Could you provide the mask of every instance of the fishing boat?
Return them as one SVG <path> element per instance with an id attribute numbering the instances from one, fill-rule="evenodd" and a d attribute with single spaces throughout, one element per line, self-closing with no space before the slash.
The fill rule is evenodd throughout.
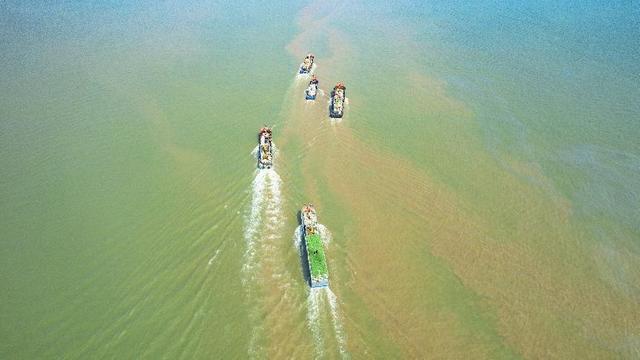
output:
<path id="1" fill-rule="evenodd" d="M 300 66 L 299 73 L 300 74 L 308 74 L 312 71 L 314 62 L 314 55 L 310 53 L 308 54 L 307 54 Z"/>
<path id="2" fill-rule="evenodd" d="M 270 169 L 273 165 L 273 156 L 272 133 L 272 129 L 266 126 L 265 126 L 260 129 L 258 137 L 258 151 L 257 155 L 258 159 L 258 168 L 263 169 Z"/>
<path id="3" fill-rule="evenodd" d="M 331 93 L 331 97 L 329 110 L 329 114 L 331 118 L 342 118 L 344 110 L 344 105 L 346 98 L 346 88 L 342 82 L 338 82 Z"/>
<path id="4" fill-rule="evenodd" d="M 314 75 L 307 88 L 305 91 L 305 99 L 308 100 L 315 100 L 318 92 L 318 81 Z"/>
<path id="5" fill-rule="evenodd" d="M 303 227 L 304 247 L 304 251 L 306 254 L 310 278 L 310 287 L 315 288 L 328 287 L 329 283 L 328 278 L 328 269 L 321 236 L 318 231 L 318 224 L 316 211 L 312 204 L 304 205 L 301 211 L 301 222 Z"/>

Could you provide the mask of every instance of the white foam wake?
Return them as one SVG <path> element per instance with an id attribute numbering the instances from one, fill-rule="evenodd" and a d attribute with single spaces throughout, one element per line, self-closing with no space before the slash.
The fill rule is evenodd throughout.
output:
<path id="1" fill-rule="evenodd" d="M 339 305 L 336 295 L 328 288 L 310 288 L 307 302 L 307 316 L 308 326 L 314 339 L 316 357 L 323 357 L 325 346 L 321 323 L 321 315 L 326 314 L 330 315 L 332 330 L 341 358 L 346 359 L 351 358 L 346 346 L 347 342 L 339 309 Z"/>
<path id="2" fill-rule="evenodd" d="M 307 323 L 313 337 L 315 348 L 315 358 L 323 357 L 324 353 L 324 340 L 321 329 L 320 318 L 321 309 L 322 291 L 323 289 L 310 289 L 307 301 Z"/>
<path id="3" fill-rule="evenodd" d="M 329 303 L 331 314 L 331 318 L 333 326 L 334 332 L 335 337 L 338 344 L 339 351 L 342 358 L 349 358 L 349 354 L 346 348 L 346 336 L 343 327 L 338 307 L 338 303 L 337 298 L 330 288 L 325 288 L 326 294 Z"/>
<path id="4" fill-rule="evenodd" d="M 244 263 L 242 269 L 242 281 L 248 300 L 251 304 L 250 317 L 252 322 L 257 325 L 261 320 L 261 307 L 256 301 L 254 291 L 261 267 L 267 258 L 259 255 L 269 252 L 273 254 L 274 243 L 280 231 L 279 227 L 282 223 L 281 206 L 282 199 L 281 194 L 281 180 L 274 169 L 257 170 L 251 186 L 251 203 L 245 217 L 244 237 L 246 249 L 244 256 Z M 255 326 L 251 338 L 248 351 L 250 357 L 255 358 L 262 353 L 260 346 L 264 331 L 260 326 Z"/>
<path id="5" fill-rule="evenodd" d="M 323 353 L 325 348 L 324 342 L 325 337 L 322 331 L 321 320 L 322 315 L 330 316 L 332 330 L 340 355 L 343 359 L 350 358 L 347 348 L 346 334 L 345 333 L 339 308 L 339 302 L 335 294 L 328 288 L 310 288 L 307 303 L 307 320 L 315 345 L 316 357 L 323 357 Z M 293 235 L 293 245 L 300 251 L 300 255 L 304 256 L 301 245 L 303 228 L 298 226 Z M 328 228 L 319 223 L 317 227 L 324 244 L 329 244 L 332 239 L 332 235 Z"/>
<path id="6" fill-rule="evenodd" d="M 208 265 L 212 265 L 217 258 L 220 252 L 220 249 L 217 249 L 214 255 L 209 259 L 208 264 Z"/>
<path id="7" fill-rule="evenodd" d="M 265 198 L 264 193 L 267 186 L 267 182 L 268 170 L 258 170 L 252 184 L 251 207 L 245 218 L 244 238 L 246 246 L 243 268 L 243 276 L 242 280 L 244 285 L 250 279 L 256 264 L 255 260 L 256 248 L 256 236 L 261 224 L 261 212 Z"/>
<path id="8" fill-rule="evenodd" d="M 332 234 L 331 233 L 327 227 L 321 224 L 317 225 L 318 232 L 323 241 L 323 243 L 327 245 L 331 243 L 332 238 Z"/>

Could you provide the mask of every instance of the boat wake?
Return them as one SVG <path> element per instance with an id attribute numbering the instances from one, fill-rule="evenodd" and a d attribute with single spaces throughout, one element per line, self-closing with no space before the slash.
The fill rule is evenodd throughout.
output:
<path id="1" fill-rule="evenodd" d="M 351 358 L 346 347 L 346 336 L 344 331 L 339 309 L 339 304 L 337 298 L 330 288 L 310 288 L 307 303 L 307 318 L 308 326 L 314 339 L 315 347 L 316 357 L 324 357 L 325 343 L 324 344 L 325 335 L 322 330 L 321 322 L 321 315 L 329 314 L 332 328 L 332 333 L 336 343 L 341 358 L 346 359 Z"/>
<path id="2" fill-rule="evenodd" d="M 315 356 L 316 358 L 324 356 L 324 339 L 322 335 L 320 322 L 321 304 L 321 289 L 310 289 L 307 301 L 307 323 L 313 337 L 313 341 L 315 346 Z"/>
<path id="3" fill-rule="evenodd" d="M 251 186 L 251 200 L 250 207 L 245 216 L 244 238 L 246 248 L 243 261 L 242 274 L 242 283 L 252 308 L 249 315 L 253 324 L 259 324 L 261 315 L 259 304 L 255 303 L 254 289 L 259 281 L 258 277 L 267 258 L 258 254 L 271 252 L 280 233 L 279 227 L 283 222 L 281 210 L 281 179 L 274 169 L 257 170 Z M 264 336 L 264 330 L 255 326 L 249 346 L 249 357 L 257 357 L 261 352 L 260 346 L 261 340 Z"/>
<path id="4" fill-rule="evenodd" d="M 345 335 L 339 311 L 337 298 L 330 288 L 326 288 L 322 290 L 326 293 L 326 295 L 329 305 L 331 312 L 331 318 L 335 337 L 338 344 L 339 351 L 342 358 L 348 358 L 349 355 L 346 349 L 346 335 Z"/>
<path id="5" fill-rule="evenodd" d="M 212 265 L 214 263 L 218 256 L 220 252 L 220 249 L 219 249 L 218 250 L 217 249 L 215 253 L 210 259 L 209 258 L 208 265 Z"/>
<path id="6" fill-rule="evenodd" d="M 318 232 L 323 241 L 323 243 L 327 245 L 331 243 L 332 238 L 332 234 L 331 233 L 326 226 L 322 225 L 323 224 L 318 223 L 317 228 L 318 228 Z"/>
<path id="7" fill-rule="evenodd" d="M 350 357 L 346 346 L 346 337 L 340 312 L 338 299 L 328 286 L 323 288 L 309 288 L 309 292 L 307 300 L 307 324 L 313 338 L 315 346 L 315 357 L 324 357 L 325 343 L 325 337 L 333 335 L 340 355 L 343 359 Z M 302 245 L 303 233 L 302 226 L 298 226 L 293 235 L 293 244 L 299 252 L 301 259 L 301 265 L 305 274 L 305 281 L 308 274 L 307 274 L 304 250 Z M 317 227 L 324 244 L 329 244 L 332 239 L 331 233 L 326 226 L 318 223 Z M 325 334 L 322 330 L 322 321 L 329 317 L 330 325 L 332 330 L 330 334 Z"/>
<path id="8" fill-rule="evenodd" d="M 302 238 L 303 234 L 302 231 L 302 227 L 303 226 L 299 225 L 294 232 L 293 239 L 294 246 L 301 251 Z"/>
<path id="9" fill-rule="evenodd" d="M 261 224 L 263 203 L 265 202 L 265 191 L 268 185 L 267 178 L 268 174 L 271 170 L 258 171 L 252 183 L 251 207 L 245 219 L 244 237 L 246 245 L 245 258 L 243 269 L 243 276 L 242 280 L 244 285 L 251 278 L 256 264 L 255 259 L 257 234 Z"/>

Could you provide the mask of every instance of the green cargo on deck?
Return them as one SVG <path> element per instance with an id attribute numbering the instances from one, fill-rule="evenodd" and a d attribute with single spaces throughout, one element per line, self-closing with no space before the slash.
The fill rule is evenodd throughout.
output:
<path id="1" fill-rule="evenodd" d="M 326 277 L 328 275 L 326 259 L 325 256 L 322 243 L 322 240 L 318 234 L 314 234 L 305 237 L 308 256 L 311 275 L 312 278 L 322 277 Z"/>

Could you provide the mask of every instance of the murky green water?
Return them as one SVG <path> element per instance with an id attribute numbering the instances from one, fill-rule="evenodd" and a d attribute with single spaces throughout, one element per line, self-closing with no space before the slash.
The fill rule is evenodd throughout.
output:
<path id="1" fill-rule="evenodd" d="M 327 3 L 262 5 L 191 1 L 187 3 L 97 3 L 92 5 L 0 3 L 0 164 L 3 170 L 0 179 L 0 357 L 5 358 L 277 358 L 342 357 L 365 358 L 607 358 L 640 356 L 640 238 L 639 53 L 638 4 L 523 2 L 468 4 L 396 2 L 390 5 Z M 332 290 L 310 291 L 304 279 L 296 243 L 297 209 L 309 200 L 317 205 L 326 241 Z M 349 104 L 342 122 L 328 121 L 325 97 L 312 104 L 302 101 L 306 79 L 295 77 L 296 66 L 307 51 L 315 52 L 320 88 L 328 92 L 335 81 L 346 81 Z M 258 127 L 275 124 L 276 166 L 274 171 L 256 171 L 253 154 Z"/>

